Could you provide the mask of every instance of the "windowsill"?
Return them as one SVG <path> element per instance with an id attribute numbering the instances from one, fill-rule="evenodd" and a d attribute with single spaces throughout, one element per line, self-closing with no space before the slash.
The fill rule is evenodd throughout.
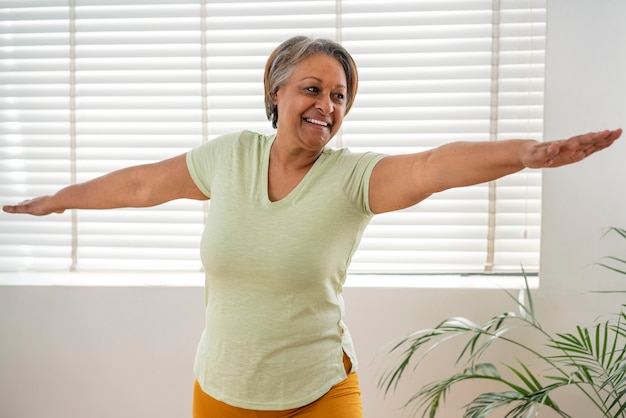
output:
<path id="1" fill-rule="evenodd" d="M 126 272 L 22 272 L 0 273 L 0 286 L 43 286 L 96 287 L 202 287 L 204 283 L 204 274 L 197 272 Z M 392 275 L 365 275 L 353 274 L 348 276 L 345 287 L 350 288 L 429 288 L 452 289 L 518 289 L 524 286 L 524 277 L 520 275 Z M 530 288 L 537 288 L 539 283 L 539 277 L 535 276 L 527 277 Z"/>

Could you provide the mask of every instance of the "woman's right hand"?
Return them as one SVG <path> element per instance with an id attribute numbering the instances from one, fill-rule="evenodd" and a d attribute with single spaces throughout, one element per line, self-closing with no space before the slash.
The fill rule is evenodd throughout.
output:
<path id="1" fill-rule="evenodd" d="M 53 197 L 51 196 L 43 196 L 23 201 L 15 205 L 7 205 L 3 206 L 2 210 L 7 213 L 24 214 L 28 214 L 36 216 L 42 216 L 54 213 L 63 213 L 64 209 L 57 209 L 55 210 L 51 204 Z"/>

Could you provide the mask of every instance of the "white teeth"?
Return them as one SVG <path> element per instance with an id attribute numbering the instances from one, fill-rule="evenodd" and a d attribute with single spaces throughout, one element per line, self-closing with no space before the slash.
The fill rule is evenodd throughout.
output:
<path id="1" fill-rule="evenodd" d="M 325 122 L 320 121 L 312 119 L 307 119 L 309 118 L 305 119 L 307 122 L 316 124 L 321 126 L 328 127 L 329 124 Z"/>

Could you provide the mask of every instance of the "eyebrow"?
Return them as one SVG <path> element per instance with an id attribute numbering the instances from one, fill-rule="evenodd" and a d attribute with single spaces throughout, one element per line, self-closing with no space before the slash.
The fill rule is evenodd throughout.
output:
<path id="1" fill-rule="evenodd" d="M 315 76 L 307 76 L 302 78 L 298 81 L 304 81 L 308 79 L 313 79 L 321 83 L 323 82 L 323 80 Z M 334 87 L 336 88 L 342 88 L 347 89 L 347 86 L 346 86 L 342 84 L 339 84 Z"/>

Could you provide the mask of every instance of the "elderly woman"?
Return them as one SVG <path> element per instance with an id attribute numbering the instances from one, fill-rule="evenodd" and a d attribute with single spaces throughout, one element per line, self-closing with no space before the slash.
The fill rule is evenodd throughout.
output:
<path id="1" fill-rule="evenodd" d="M 211 200 L 210 212 L 201 243 L 201 255 L 206 274 L 206 326 L 200 340 L 195 361 L 194 417 L 286 417 L 357 418 L 362 416 L 356 357 L 344 317 L 342 290 L 348 266 L 365 227 L 375 214 L 406 208 L 446 189 L 490 181 L 526 168 L 556 167 L 576 162 L 611 145 L 621 134 L 621 130 L 608 130 L 545 143 L 529 140 L 512 140 L 495 142 L 455 142 L 425 152 L 393 156 L 326 148 L 354 102 L 358 81 L 356 65 L 347 51 L 334 41 L 296 37 L 283 42 L 269 57 L 265 70 L 265 110 L 277 133 L 267 136 L 247 131 L 221 136 L 184 154 L 161 162 L 122 169 L 87 182 L 66 187 L 55 194 L 4 207 L 5 212 L 44 215 L 72 208 L 97 209 L 152 206 L 180 198 Z"/>

